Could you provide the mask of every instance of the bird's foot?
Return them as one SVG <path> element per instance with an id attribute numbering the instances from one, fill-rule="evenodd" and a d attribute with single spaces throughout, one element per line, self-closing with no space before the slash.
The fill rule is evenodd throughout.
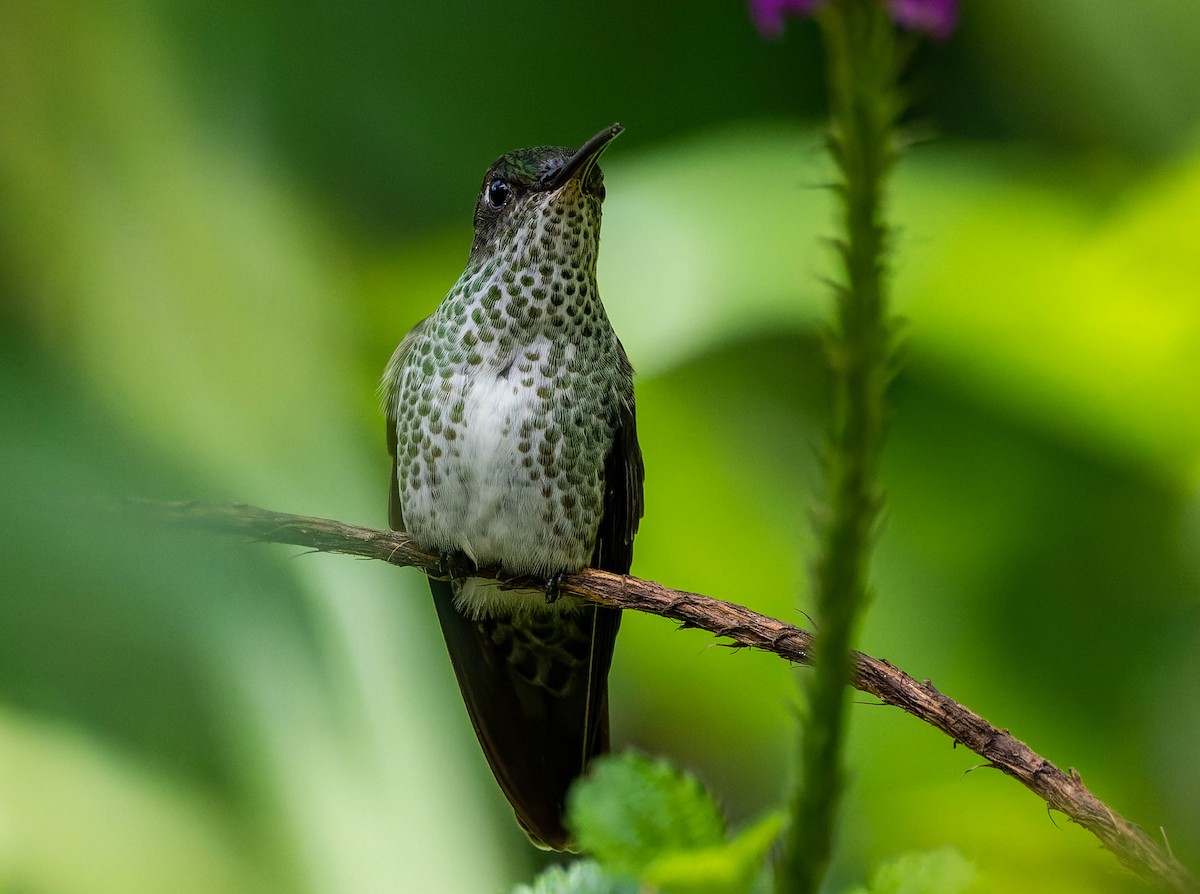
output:
<path id="1" fill-rule="evenodd" d="M 461 550 L 451 550 L 438 554 L 438 577 L 454 582 L 462 581 L 471 576 L 478 570 L 476 563 Z"/>
<path id="2" fill-rule="evenodd" d="M 560 571 L 551 575 L 546 578 L 543 587 L 547 604 L 554 604 L 561 597 L 561 593 L 560 589 L 562 580 L 565 574 L 564 572 Z"/>

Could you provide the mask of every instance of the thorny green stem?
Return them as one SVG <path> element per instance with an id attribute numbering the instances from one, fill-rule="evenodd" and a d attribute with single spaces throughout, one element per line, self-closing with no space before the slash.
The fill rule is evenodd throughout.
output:
<path id="1" fill-rule="evenodd" d="M 834 0 L 819 15 L 827 50 L 831 123 L 827 144 L 839 172 L 835 186 L 844 214 L 844 237 L 836 243 L 844 270 L 844 280 L 836 286 L 836 318 L 827 342 L 835 389 L 831 421 L 824 452 L 828 504 L 818 519 L 819 551 L 814 570 L 817 632 L 814 671 L 807 685 L 807 715 L 800 741 L 800 779 L 793 798 L 791 821 L 775 876 L 777 894 L 816 894 L 829 863 L 838 804 L 843 784 L 842 749 L 847 721 L 847 688 L 851 681 L 851 653 L 858 624 L 869 597 L 868 571 L 871 548 L 884 500 L 877 472 L 886 428 L 885 394 L 893 371 L 884 264 L 889 238 L 882 208 L 886 179 L 895 159 L 895 124 L 902 105 L 897 88 L 898 52 L 895 32 L 882 3 Z"/>

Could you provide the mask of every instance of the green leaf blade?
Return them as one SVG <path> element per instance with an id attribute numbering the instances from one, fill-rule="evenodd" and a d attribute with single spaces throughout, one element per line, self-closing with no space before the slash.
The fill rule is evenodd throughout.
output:
<path id="1" fill-rule="evenodd" d="M 682 773 L 664 761 L 653 761 L 640 755 L 623 755 L 596 760 L 590 775 L 572 789 L 568 799 L 568 824 L 582 850 L 592 855 L 612 871 L 637 877 L 665 854 L 678 851 L 698 851 L 723 845 L 725 837 L 725 824 L 715 801 L 695 778 Z"/>

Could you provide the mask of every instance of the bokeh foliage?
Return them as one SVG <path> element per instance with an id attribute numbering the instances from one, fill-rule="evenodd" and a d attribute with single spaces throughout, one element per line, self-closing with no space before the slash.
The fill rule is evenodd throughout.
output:
<path id="1" fill-rule="evenodd" d="M 534 859 L 494 787 L 465 719 L 420 580 L 392 568 L 156 531 L 111 509 L 109 496 L 219 497 L 382 525 L 386 462 L 372 389 L 393 345 L 439 298 L 465 260 L 472 195 L 488 162 L 518 144 L 575 142 L 615 119 L 630 128 L 604 160 L 609 184 L 600 288 L 635 366 L 649 491 L 635 572 L 792 619 L 807 602 L 808 517 L 826 386 L 819 346 L 831 213 L 818 131 L 820 82 L 815 36 L 798 27 L 780 44 L 761 44 L 738 2 L 583 7 L 529 0 L 506 4 L 122 3 L 12 0 L 0 8 L 0 890 L 38 892 L 501 890 L 532 875 Z M 1200 8 L 1170 0 L 1086 3 L 976 0 L 951 44 L 923 48 L 913 62 L 914 132 L 937 135 L 908 152 L 896 177 L 896 304 L 909 323 L 884 474 L 890 501 L 862 646 L 933 682 L 1082 777 L 1126 817 L 1164 830 L 1183 861 L 1200 866 L 1200 257 Z M 995 891 L 1140 890 L 1083 831 L 1054 825 L 1031 795 L 952 748 L 942 736 L 887 708 L 860 706 L 852 716 L 851 781 L 833 887 L 875 884 L 877 866 L 904 853 L 953 846 Z M 650 617 L 627 617 L 612 677 L 616 742 L 663 754 L 700 776 L 738 826 L 780 802 L 789 764 L 795 673 L 768 656 L 729 651 Z"/>

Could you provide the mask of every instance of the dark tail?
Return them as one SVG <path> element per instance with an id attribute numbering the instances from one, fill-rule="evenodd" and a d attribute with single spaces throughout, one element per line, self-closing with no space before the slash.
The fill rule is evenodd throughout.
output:
<path id="1" fill-rule="evenodd" d="M 441 627 L 467 710 L 489 764 L 522 825 L 535 844 L 557 850 L 569 849 L 570 838 L 563 824 L 564 798 L 571 783 L 582 774 L 591 758 L 608 750 L 607 678 L 621 612 L 591 605 L 572 612 L 542 613 L 529 618 L 505 616 L 474 620 L 463 616 L 456 607 L 451 583 L 429 580 Z M 542 594 L 530 592 L 530 599 L 542 599 Z"/>

